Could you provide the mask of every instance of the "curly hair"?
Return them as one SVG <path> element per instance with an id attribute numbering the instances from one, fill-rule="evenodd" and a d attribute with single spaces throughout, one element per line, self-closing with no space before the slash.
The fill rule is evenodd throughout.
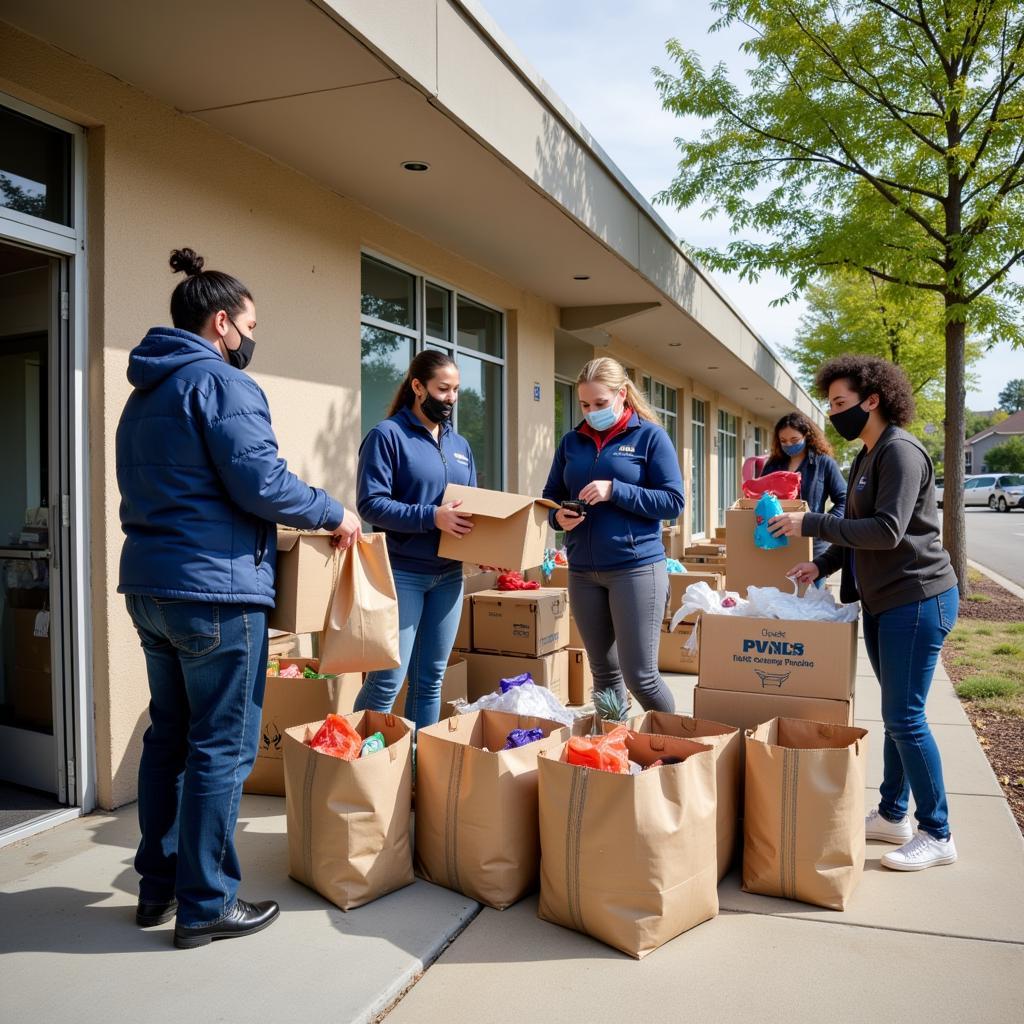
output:
<path id="1" fill-rule="evenodd" d="M 789 458 L 782 450 L 779 435 L 782 429 L 790 428 L 802 434 L 805 439 L 807 449 L 826 456 L 833 456 L 834 452 L 823 432 L 810 419 L 798 412 L 793 412 L 785 415 L 775 424 L 771 447 L 772 460 L 782 461 Z"/>
<path id="2" fill-rule="evenodd" d="M 815 377 L 815 388 L 821 396 L 827 398 L 829 388 L 836 380 L 846 380 L 851 388 L 863 401 L 873 394 L 879 397 L 879 413 L 888 423 L 901 427 L 912 421 L 915 413 L 915 403 L 912 387 L 904 370 L 896 364 L 876 356 L 850 354 L 836 357 L 829 360 L 820 367 Z"/>

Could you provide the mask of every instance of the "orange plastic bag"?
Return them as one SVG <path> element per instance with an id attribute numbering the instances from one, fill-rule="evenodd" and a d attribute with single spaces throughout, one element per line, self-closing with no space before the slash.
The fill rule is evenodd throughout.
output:
<path id="1" fill-rule="evenodd" d="M 608 772 L 625 774 L 629 774 L 628 755 L 626 740 L 629 730 L 624 726 L 619 726 L 606 735 L 586 737 L 573 737 L 569 739 L 566 759 L 569 764 L 587 767 Z"/>
<path id="2" fill-rule="evenodd" d="M 329 713 L 323 724 L 308 743 L 313 750 L 346 760 L 354 760 L 358 759 L 362 742 L 362 738 L 343 716 Z"/>

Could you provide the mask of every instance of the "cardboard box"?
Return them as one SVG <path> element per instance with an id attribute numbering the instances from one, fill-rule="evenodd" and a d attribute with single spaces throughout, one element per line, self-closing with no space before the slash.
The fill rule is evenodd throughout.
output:
<path id="1" fill-rule="evenodd" d="M 534 682 L 551 690 L 562 704 L 568 699 L 568 651 L 561 650 L 540 658 L 528 658 L 472 652 L 461 654 L 467 665 L 467 678 L 468 700 L 472 703 L 484 695 L 499 690 L 500 679 L 513 677 L 528 672 L 532 675 Z"/>
<path id="2" fill-rule="evenodd" d="M 299 645 L 297 633 L 278 633 L 268 635 L 268 658 L 291 658 L 299 656 Z"/>
<path id="3" fill-rule="evenodd" d="M 686 646 L 692 634 L 694 627 L 693 623 L 682 622 L 673 633 L 669 631 L 667 624 L 663 624 L 660 637 L 658 666 L 659 671 L 694 675 L 698 673 L 699 661 L 699 649 L 692 652 Z"/>
<path id="4" fill-rule="evenodd" d="M 698 572 L 725 572 L 727 560 L 724 556 L 688 556 L 681 561 L 687 571 Z"/>
<path id="5" fill-rule="evenodd" d="M 13 665 L 15 669 L 49 674 L 51 670 L 50 637 L 36 637 L 34 633 L 36 620 L 41 610 L 30 608 L 11 608 L 9 612 L 13 620 L 14 639 L 13 650 Z"/>
<path id="6" fill-rule="evenodd" d="M 685 573 L 668 573 L 669 589 L 669 596 L 666 614 L 666 618 L 671 618 L 682 604 L 685 592 L 688 587 L 700 582 L 705 582 L 713 590 L 722 590 L 724 585 L 724 575 L 716 573 L 689 572 Z"/>
<path id="7" fill-rule="evenodd" d="M 351 714 L 363 681 L 361 673 L 348 673 L 329 679 L 283 678 L 278 675 L 267 675 L 256 761 L 243 786 L 243 792 L 267 795 L 284 796 L 283 743 L 285 729 L 315 721 L 322 721 L 328 713 Z M 282 669 L 294 664 L 303 669 L 308 666 L 317 669 L 319 663 L 314 659 L 296 659 L 284 658 L 278 663 Z"/>
<path id="8" fill-rule="evenodd" d="M 727 537 L 727 526 L 717 526 L 714 535 L 716 541 L 724 543 Z"/>
<path id="9" fill-rule="evenodd" d="M 726 513 L 730 542 L 728 548 L 726 569 L 730 589 L 745 596 L 748 586 L 774 587 L 790 593 L 792 585 L 785 573 L 799 562 L 810 561 L 813 556 L 813 538 L 789 537 L 787 546 L 768 550 L 759 549 L 754 542 L 756 499 L 740 499 Z M 781 501 L 783 511 L 802 512 L 808 511 L 804 501 Z"/>
<path id="10" fill-rule="evenodd" d="M 726 553 L 726 546 L 715 542 L 699 542 L 684 549 L 686 557 L 723 557 Z"/>
<path id="11" fill-rule="evenodd" d="M 472 607 L 473 595 L 466 595 L 463 599 L 460 621 L 454 644 L 454 650 L 472 650 L 473 646 L 472 633 L 472 626 L 473 612 Z"/>
<path id="12" fill-rule="evenodd" d="M 558 507 L 556 503 L 526 496 L 451 484 L 446 489 L 442 502 L 461 501 L 460 513 L 473 515 L 473 531 L 460 539 L 442 532 L 438 550 L 439 556 L 464 562 L 520 570 L 541 564 L 549 534 L 548 512 Z"/>
<path id="13" fill-rule="evenodd" d="M 13 691 L 13 706 L 16 722 L 21 726 L 52 733 L 53 729 L 53 712 L 52 679 L 51 673 L 47 670 L 16 667 L 8 678 L 8 688 Z"/>
<path id="14" fill-rule="evenodd" d="M 586 650 L 569 648 L 568 653 L 568 695 L 567 704 L 575 706 L 586 704 L 593 689 L 593 679 Z"/>
<path id="15" fill-rule="evenodd" d="M 847 701 L 854 693 L 856 675 L 857 623 L 799 621 L 704 614 L 700 623 L 701 654 L 700 673 L 702 685 L 717 689 Z"/>
<path id="16" fill-rule="evenodd" d="M 473 596 L 473 647 L 475 651 L 533 657 L 540 657 L 568 646 L 570 637 L 567 591 L 557 589 L 541 589 L 532 591 L 486 591 Z"/>
<path id="17" fill-rule="evenodd" d="M 442 721 L 455 713 L 451 703 L 458 699 L 468 700 L 468 676 L 467 665 L 462 655 L 453 655 L 449 661 L 448 667 L 442 679 L 440 712 L 439 717 Z M 405 718 L 405 704 L 409 682 L 405 680 L 393 704 L 394 713 Z"/>
<path id="18" fill-rule="evenodd" d="M 541 567 L 534 567 L 526 571 L 524 575 L 526 580 L 539 582 L 544 588 L 559 588 L 564 589 L 568 587 L 568 567 L 556 565 L 549 577 L 544 577 Z"/>
<path id="19" fill-rule="evenodd" d="M 463 590 L 464 596 L 469 596 L 482 591 L 494 589 L 497 585 L 498 573 L 490 570 L 480 570 L 475 566 L 464 565 L 464 581 Z"/>
<path id="20" fill-rule="evenodd" d="M 299 634 L 319 632 L 323 629 L 335 582 L 335 550 L 331 546 L 329 533 L 304 533 L 279 527 L 277 535 L 276 606 L 269 614 L 268 628 Z"/>
<path id="21" fill-rule="evenodd" d="M 572 610 L 570 606 L 569 637 L 568 647 L 572 649 L 584 649 L 585 647 L 577 625 L 572 615 Z"/>
<path id="22" fill-rule="evenodd" d="M 751 693 L 714 689 L 704 686 L 703 677 L 694 690 L 694 717 L 722 722 L 745 730 L 777 717 L 784 717 L 845 725 L 853 725 L 854 705 L 853 700 L 833 700 L 790 696 L 765 693 Z"/>

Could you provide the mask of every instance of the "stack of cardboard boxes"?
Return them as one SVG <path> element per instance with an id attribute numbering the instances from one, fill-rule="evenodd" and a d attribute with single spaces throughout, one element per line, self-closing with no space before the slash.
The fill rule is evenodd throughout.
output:
<path id="1" fill-rule="evenodd" d="M 777 716 L 843 724 L 853 724 L 856 665 L 857 623 L 802 621 L 704 614 L 699 624 L 700 646 L 699 682 L 694 692 L 694 716 L 748 728 Z M 756 499 L 742 499 L 727 511 L 727 588 L 746 598 L 748 586 L 775 587 L 788 594 L 792 588 L 785 574 L 795 564 L 812 558 L 812 539 L 790 537 L 787 546 L 765 551 L 754 545 Z M 806 511 L 806 503 L 783 501 L 784 511 Z"/>
<path id="2" fill-rule="evenodd" d="M 669 597 L 662 626 L 659 650 L 659 671 L 697 675 L 698 669 L 699 647 L 690 648 L 690 639 L 695 627 L 695 616 L 690 616 L 676 627 L 675 631 L 670 631 L 670 621 L 681 605 L 687 587 L 703 581 L 713 590 L 723 590 L 724 578 L 721 574 L 690 571 L 682 574 L 669 573 Z"/>
<path id="3" fill-rule="evenodd" d="M 726 559 L 727 547 L 723 539 L 717 538 L 713 541 L 703 541 L 689 546 L 684 549 L 683 563 L 688 571 L 727 573 Z"/>

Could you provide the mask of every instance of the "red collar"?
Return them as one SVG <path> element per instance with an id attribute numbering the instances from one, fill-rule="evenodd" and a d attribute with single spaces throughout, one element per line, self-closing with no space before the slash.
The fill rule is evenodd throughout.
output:
<path id="1" fill-rule="evenodd" d="M 598 452 L 614 438 L 625 431 L 629 425 L 635 412 L 627 405 L 625 405 L 621 416 L 612 427 L 603 432 L 599 432 L 592 428 L 586 418 L 579 428 L 580 432 L 589 437 L 595 442 Z"/>

